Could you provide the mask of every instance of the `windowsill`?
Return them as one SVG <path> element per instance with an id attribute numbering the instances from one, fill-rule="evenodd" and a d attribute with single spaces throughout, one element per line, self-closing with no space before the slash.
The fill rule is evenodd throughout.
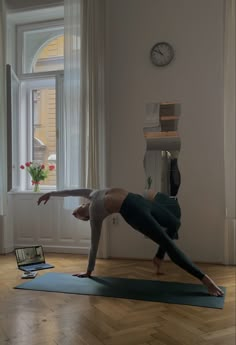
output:
<path id="1" fill-rule="evenodd" d="M 38 192 L 34 192 L 33 190 L 12 190 L 7 193 L 8 195 L 23 194 L 30 194 L 41 195 L 51 191 L 55 191 L 57 189 L 55 188 L 40 188 L 42 189 Z"/>
<path id="2" fill-rule="evenodd" d="M 10 191 L 9 190 L 8 195 L 14 195 L 18 194 L 16 195 L 23 194 L 33 194 L 37 195 L 46 193 L 46 191 L 34 192 L 31 190 L 26 191 L 22 190 L 23 191 Z"/>

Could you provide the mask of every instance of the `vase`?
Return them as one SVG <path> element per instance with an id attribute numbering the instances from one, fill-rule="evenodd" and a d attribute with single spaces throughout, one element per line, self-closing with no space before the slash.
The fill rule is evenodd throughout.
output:
<path id="1" fill-rule="evenodd" d="M 39 184 L 40 183 L 34 183 L 34 187 L 33 191 L 35 192 L 39 192 L 40 191 Z"/>

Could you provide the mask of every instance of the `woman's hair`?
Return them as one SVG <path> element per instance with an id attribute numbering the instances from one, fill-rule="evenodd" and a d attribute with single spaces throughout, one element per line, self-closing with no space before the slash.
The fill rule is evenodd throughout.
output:
<path id="1" fill-rule="evenodd" d="M 84 221 L 88 221 L 90 219 L 89 214 L 89 212 L 84 212 L 87 207 L 88 207 L 90 203 L 84 203 L 82 204 L 78 207 L 78 208 L 74 210 L 72 214 L 77 218 Z"/>

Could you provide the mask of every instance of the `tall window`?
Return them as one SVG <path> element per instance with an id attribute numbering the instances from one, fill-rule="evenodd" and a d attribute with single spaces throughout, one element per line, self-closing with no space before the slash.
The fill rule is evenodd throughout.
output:
<path id="1" fill-rule="evenodd" d="M 36 82 L 34 87 L 30 88 L 29 92 L 29 96 L 31 99 L 32 109 L 31 107 L 32 115 L 32 160 L 40 161 L 45 164 L 45 163 L 56 164 L 56 151 L 57 147 L 56 138 L 56 103 L 55 80 L 51 79 L 45 79 L 43 84 L 41 80 L 41 86 Z M 49 172 L 48 178 L 42 184 L 52 185 L 56 185 L 56 170 L 54 170 Z"/>
<path id="2" fill-rule="evenodd" d="M 63 94 L 64 56 L 64 29 L 62 21 L 55 21 L 51 22 L 18 26 L 17 33 L 17 69 L 16 73 L 19 79 L 21 91 L 20 96 L 20 114 L 19 114 L 21 126 L 17 129 L 24 128 L 25 136 L 20 136 L 19 147 L 20 145 L 20 159 L 21 163 L 34 160 L 39 161 L 44 165 L 54 164 L 57 169 L 50 171 L 46 180 L 40 184 L 45 188 L 50 188 L 58 186 L 60 177 L 57 173 L 60 160 L 61 147 L 59 139 L 63 105 L 62 106 Z M 30 177 L 26 175 L 20 179 L 20 187 L 24 189 L 32 189 Z M 11 133 L 13 137 L 17 133 Z"/>

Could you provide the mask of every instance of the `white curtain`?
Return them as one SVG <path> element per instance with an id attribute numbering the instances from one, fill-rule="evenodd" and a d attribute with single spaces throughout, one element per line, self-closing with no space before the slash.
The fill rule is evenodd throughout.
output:
<path id="1" fill-rule="evenodd" d="M 102 188 L 106 183 L 105 152 L 106 142 L 105 144 L 106 132 L 105 126 L 104 87 L 104 69 L 105 63 L 104 59 L 105 35 L 105 0 L 65 0 L 65 80 L 64 84 L 65 92 L 65 146 L 66 150 L 65 161 L 65 188 Z M 79 201 L 77 198 L 65 198 L 65 208 L 73 208 L 77 206 Z"/>
<path id="2" fill-rule="evenodd" d="M 5 56 L 4 52 L 6 51 L 5 46 L 5 20 L 6 16 L 5 9 L 5 4 L 3 0 L 0 0 L 0 60 L 0 216 L 6 215 L 7 191 L 7 146 L 6 127 L 7 129 L 6 120 L 6 95 L 5 84 L 6 76 L 5 78 L 6 73 L 5 68 L 6 63 L 5 62 Z"/>
<path id="3" fill-rule="evenodd" d="M 101 188 L 105 183 L 105 179 L 104 163 L 105 159 L 104 154 L 106 133 L 105 132 L 105 107 L 104 94 L 105 54 L 105 0 L 83 0 L 82 5 L 81 45 L 81 69 L 82 91 L 82 112 L 86 114 L 86 125 L 87 133 L 86 137 L 87 145 L 86 168 L 86 185 L 92 188 Z"/>
<path id="4" fill-rule="evenodd" d="M 85 168 L 85 161 L 84 163 L 85 149 L 84 143 L 85 131 L 84 116 L 82 116 L 81 107 L 80 89 L 81 83 L 81 78 L 80 74 L 81 68 L 80 47 L 81 37 L 80 33 L 81 23 L 81 1 L 75 0 L 65 0 L 64 5 L 65 44 L 65 49 L 64 54 L 65 58 L 64 75 L 64 105 L 65 109 L 64 116 L 64 130 L 65 146 L 64 169 L 65 176 L 64 179 L 64 188 L 69 189 L 84 187 Z M 65 208 L 75 208 L 79 201 L 77 198 L 65 198 Z"/>
<path id="5" fill-rule="evenodd" d="M 235 200 L 236 192 L 236 171 L 235 167 L 236 155 L 236 142 L 235 138 L 236 128 L 235 95 L 236 97 L 235 76 L 236 70 L 235 66 L 236 62 L 235 46 L 236 42 L 235 21 L 235 0 L 225 0 L 225 14 L 224 53 L 224 146 L 225 168 L 225 202 L 226 216 L 225 263 L 233 263 L 235 260 L 236 244 L 235 232 L 236 232 L 235 226 L 236 222 L 236 204 Z M 234 246 L 233 250 L 230 249 Z"/>

